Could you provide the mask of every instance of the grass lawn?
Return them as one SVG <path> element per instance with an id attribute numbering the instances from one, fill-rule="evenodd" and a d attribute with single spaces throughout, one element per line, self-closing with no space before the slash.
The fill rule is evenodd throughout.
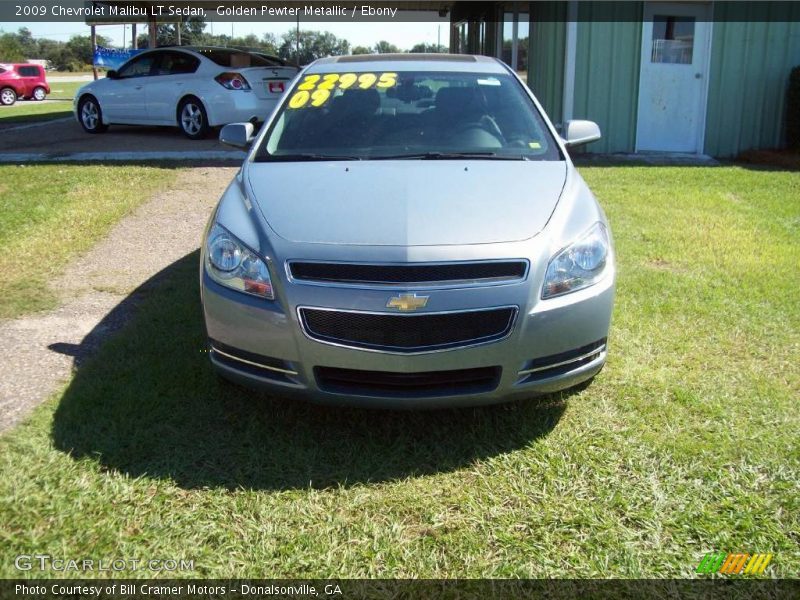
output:
<path id="1" fill-rule="evenodd" d="M 93 72 L 90 68 L 84 71 L 52 71 L 48 72 L 48 80 L 56 79 L 61 77 L 68 78 L 83 76 L 93 76 Z M 105 71 L 101 69 L 98 70 L 100 78 L 105 76 Z"/>
<path id="2" fill-rule="evenodd" d="M 58 100 L 58 102 L 39 102 L 24 100 L 18 100 L 13 106 L 0 106 L 0 126 L 6 124 L 30 122 L 68 117 L 72 114 L 72 99 L 78 88 L 86 84 L 88 82 L 66 82 L 50 81 L 51 93 L 46 99 L 51 100 Z"/>
<path id="3" fill-rule="evenodd" d="M 80 82 L 61 82 L 56 80 L 54 81 L 50 81 L 51 93 L 47 98 L 54 100 L 67 100 L 71 101 L 74 97 L 78 89 L 89 83 L 88 81 Z"/>
<path id="4" fill-rule="evenodd" d="M 208 367 L 197 287 L 197 254 L 172 264 L 164 282 L 142 305 L 137 317 L 80 369 L 66 387 L 22 425 L 0 438 L 0 577 L 14 577 L 13 556 L 34 551 L 64 558 L 170 558 L 195 560 L 194 577 L 690 577 L 706 551 L 774 553 L 765 577 L 796 577 L 800 569 L 800 453 L 797 442 L 800 425 L 800 274 L 800 174 L 729 167 L 625 167 L 581 169 L 608 212 L 616 242 L 620 275 L 608 366 L 589 387 L 574 393 L 492 408 L 418 413 L 347 410 L 270 398 L 219 382 Z"/>
<path id="5" fill-rule="evenodd" d="M 58 294 L 48 284 L 74 256 L 92 246 L 122 217 L 175 177 L 174 169 L 124 166 L 9 165 L 0 167 L 0 318 L 8 317 L 53 307 L 58 302 Z"/>

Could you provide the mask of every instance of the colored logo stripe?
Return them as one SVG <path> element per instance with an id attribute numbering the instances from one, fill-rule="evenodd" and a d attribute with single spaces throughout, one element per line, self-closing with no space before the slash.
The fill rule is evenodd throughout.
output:
<path id="1" fill-rule="evenodd" d="M 744 567 L 745 561 L 751 556 L 748 554 L 729 554 L 720 571 L 720 573 L 734 574 L 739 572 Z"/>
<path id="2" fill-rule="evenodd" d="M 772 559 L 773 554 L 759 554 L 733 553 L 729 554 L 723 553 L 708 553 L 703 557 L 695 572 L 707 574 L 717 572 L 727 574 L 762 574 Z"/>
<path id="3" fill-rule="evenodd" d="M 762 574 L 770 562 L 773 555 L 771 554 L 755 554 L 751 559 L 745 568 L 744 573 L 749 574 Z"/>
<path id="4" fill-rule="evenodd" d="M 703 558 L 697 568 L 696 573 L 713 573 L 718 571 L 727 557 L 727 553 L 708 553 Z"/>

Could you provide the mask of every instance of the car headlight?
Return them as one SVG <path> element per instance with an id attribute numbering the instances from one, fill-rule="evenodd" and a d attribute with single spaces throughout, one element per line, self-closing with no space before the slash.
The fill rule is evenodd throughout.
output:
<path id="1" fill-rule="evenodd" d="M 274 299 L 274 294 L 268 269 L 266 263 L 227 230 L 218 224 L 214 224 L 207 238 L 206 247 L 206 269 L 210 277 L 218 283 L 245 293 L 268 299 Z"/>
<path id="2" fill-rule="evenodd" d="M 546 299 L 572 292 L 591 286 L 601 279 L 605 271 L 610 246 L 607 229 L 602 223 L 598 222 L 584 235 L 580 239 L 561 251 L 551 259 L 548 265 L 542 290 L 542 298 Z"/>

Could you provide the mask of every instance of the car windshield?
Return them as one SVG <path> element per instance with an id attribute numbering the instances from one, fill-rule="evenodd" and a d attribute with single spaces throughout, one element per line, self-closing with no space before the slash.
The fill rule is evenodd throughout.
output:
<path id="1" fill-rule="evenodd" d="M 436 159 L 467 158 L 505 160 L 562 160 L 560 152 L 535 105 L 516 79 L 506 74 L 484 73 L 408 71 L 388 72 L 378 70 L 367 73 L 348 72 L 304 75 L 295 85 L 257 150 L 256 161 L 404 159 Z"/>

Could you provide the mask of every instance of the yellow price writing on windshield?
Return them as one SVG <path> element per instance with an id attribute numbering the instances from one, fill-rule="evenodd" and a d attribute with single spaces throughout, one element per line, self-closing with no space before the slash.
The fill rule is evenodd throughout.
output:
<path id="1" fill-rule="evenodd" d="M 297 109 L 305 107 L 307 105 L 314 107 L 319 107 L 325 104 L 331 95 L 330 91 L 326 89 L 317 89 L 312 92 L 305 90 L 299 90 L 291 97 L 288 104 L 290 109 Z"/>
<path id="2" fill-rule="evenodd" d="M 310 97 L 310 92 L 303 90 L 299 90 L 290 98 L 289 103 L 289 108 L 296 109 L 301 108 L 306 105 Z"/>
<path id="3" fill-rule="evenodd" d="M 329 90 L 333 89 L 339 79 L 339 74 L 326 74 L 323 78 L 322 82 L 317 84 L 317 89 L 322 89 Z"/>
<path id="4" fill-rule="evenodd" d="M 345 73 L 339 77 L 339 89 L 348 89 L 359 79 L 355 73 Z"/>
<path id="5" fill-rule="evenodd" d="M 317 83 L 321 79 L 320 75 L 306 75 L 302 83 L 298 87 L 297 89 L 303 91 L 313 90 Z"/>
<path id="6" fill-rule="evenodd" d="M 346 90 L 351 88 L 367 90 L 373 88 L 386 89 L 397 85 L 397 73 L 383 73 L 379 74 L 371 73 L 327 73 L 306 75 L 297 87 L 295 92 L 289 100 L 288 107 L 292 109 L 299 109 L 307 106 L 318 107 L 323 106 L 328 100 L 336 89 Z"/>
<path id="7" fill-rule="evenodd" d="M 397 73 L 383 73 L 377 83 L 377 87 L 382 88 L 389 88 L 395 86 L 397 82 Z"/>

